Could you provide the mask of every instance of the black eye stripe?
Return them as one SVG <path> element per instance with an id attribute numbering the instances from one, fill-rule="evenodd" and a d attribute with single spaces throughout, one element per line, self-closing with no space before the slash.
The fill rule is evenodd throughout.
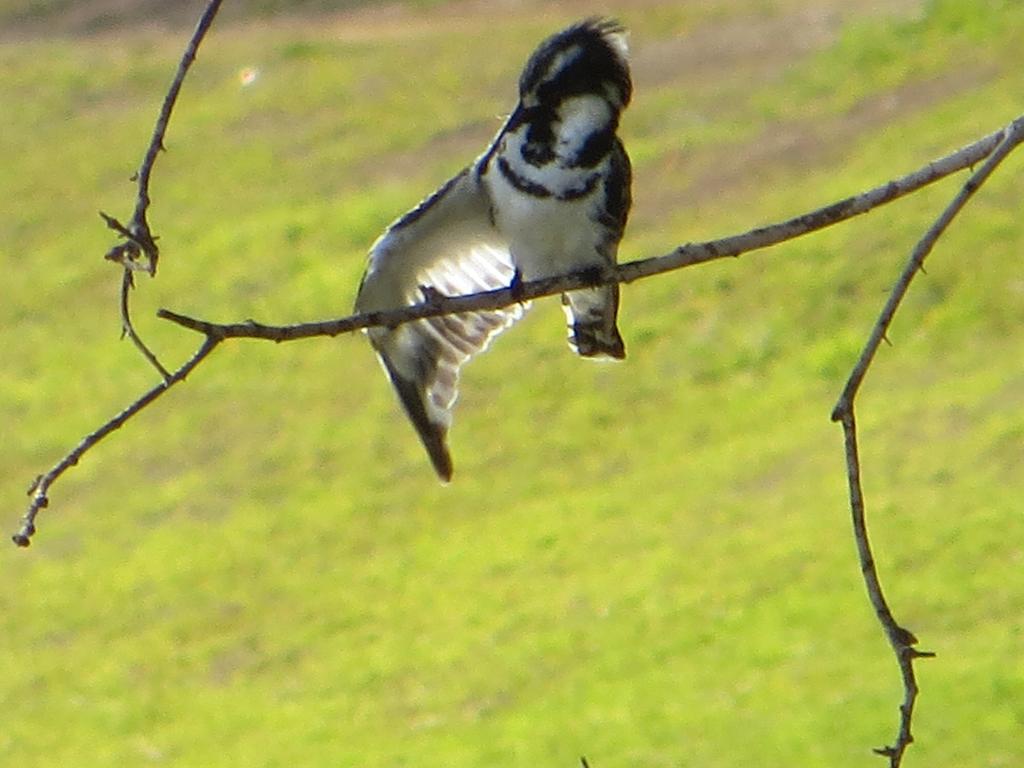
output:
<path id="1" fill-rule="evenodd" d="M 616 136 L 621 111 L 629 100 L 631 84 L 623 43 L 612 36 L 621 34 L 621 28 L 594 21 L 573 26 L 543 42 L 527 63 L 520 80 L 521 98 L 498 138 L 478 164 L 476 174 L 481 178 L 490 172 L 520 194 L 535 198 L 571 202 L 585 199 L 593 201 L 592 221 L 621 234 L 622 210 L 630 207 L 620 191 L 624 188 L 618 155 L 625 155 Z"/>

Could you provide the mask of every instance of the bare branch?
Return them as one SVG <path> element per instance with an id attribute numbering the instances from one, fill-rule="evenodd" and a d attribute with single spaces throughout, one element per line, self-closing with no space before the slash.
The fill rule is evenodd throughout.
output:
<path id="1" fill-rule="evenodd" d="M 242 323 L 220 324 L 193 318 L 165 309 L 159 310 L 159 316 L 197 332 L 220 339 L 233 338 L 254 338 L 282 342 L 318 336 L 334 336 L 373 326 L 395 326 L 419 319 L 447 314 L 494 309 L 578 288 L 617 282 L 627 282 L 690 266 L 765 248 L 837 224 L 904 196 L 980 161 L 992 153 L 1007 133 L 1004 128 L 900 178 L 802 215 L 741 234 L 701 243 L 682 245 L 666 255 L 624 263 L 601 274 L 591 270 L 526 282 L 496 290 L 455 297 L 432 296 L 427 302 L 393 310 L 358 314 L 339 319 L 282 326 L 267 325 L 251 320 Z"/>
<path id="2" fill-rule="evenodd" d="M 985 138 L 997 139 L 997 143 L 982 166 L 966 182 L 952 201 L 916 245 L 873 328 L 868 341 L 851 373 L 836 405 L 832 417 L 834 421 L 840 421 L 842 412 L 850 408 L 878 348 L 883 341 L 888 342 L 887 333 L 897 310 L 917 273 L 923 270 L 924 262 L 938 240 L 963 207 L 997 167 L 1024 139 L 1024 116 L 1020 116 L 1004 130 Z"/>
<path id="3" fill-rule="evenodd" d="M 46 473 L 37 477 L 30 487 L 31 502 L 18 532 L 11 538 L 20 546 L 28 546 L 35 531 L 35 520 L 39 510 L 48 506 L 48 492 L 51 485 L 69 468 L 76 465 L 86 452 L 158 398 L 172 386 L 181 381 L 212 352 L 220 340 L 209 336 L 193 356 L 174 373 L 169 373 L 137 334 L 131 319 L 129 301 L 130 290 L 134 287 L 134 272 L 139 271 L 155 274 L 159 251 L 147 221 L 147 214 L 150 203 L 149 188 L 152 171 L 157 156 L 164 147 L 164 140 L 171 115 L 182 85 L 196 54 L 218 11 L 223 0 L 210 0 L 186 46 L 174 77 L 161 106 L 150 142 L 138 171 L 133 178 L 137 181 L 138 191 L 133 215 L 127 226 L 108 214 L 100 212 L 102 218 L 124 241 L 113 246 L 105 255 L 106 259 L 121 264 L 124 269 L 120 297 L 120 310 L 123 336 L 129 337 L 142 354 L 160 373 L 164 380 L 86 437 Z"/>
<path id="4" fill-rule="evenodd" d="M 14 543 L 21 547 L 28 547 L 36 530 L 35 520 L 39 511 L 49 505 L 48 493 L 51 486 L 65 471 L 77 464 L 83 455 L 111 433 L 118 429 L 175 385 L 185 379 L 219 344 L 219 340 L 208 337 L 188 361 L 165 380 L 145 393 L 119 413 L 82 439 L 77 446 L 66 455 L 46 473 L 38 476 L 29 487 L 28 492 L 31 500 L 18 532 L 11 537 Z"/>
<path id="5" fill-rule="evenodd" d="M 158 370 L 165 382 L 170 380 L 171 375 L 144 343 L 135 331 L 130 315 L 129 304 L 129 292 L 134 286 L 134 271 L 126 267 L 123 272 L 120 303 L 122 327 L 122 333 L 129 338 L 148 361 Z"/>
<path id="6" fill-rule="evenodd" d="M 137 194 L 134 212 L 127 226 L 101 210 L 100 217 L 124 240 L 111 247 L 105 255 L 105 259 L 121 264 L 124 270 L 120 304 L 122 335 L 129 338 L 150 364 L 154 366 L 165 381 L 169 380 L 170 374 L 145 344 L 135 330 L 130 316 L 129 292 L 134 286 L 134 272 L 142 271 L 154 276 L 160 252 L 148 223 L 147 214 L 150 203 L 149 187 L 153 166 L 159 153 L 164 148 L 164 139 L 172 112 L 182 85 L 199 47 L 220 7 L 222 0 L 210 0 L 186 47 L 160 109 L 151 139 L 139 169 L 133 177 L 137 184 Z"/>
<path id="7" fill-rule="evenodd" d="M 30 545 L 39 511 L 48 506 L 51 486 L 86 453 L 185 378 L 227 338 L 257 338 L 281 342 L 317 336 L 334 336 L 373 326 L 395 326 L 419 319 L 447 314 L 496 309 L 532 299 L 594 285 L 627 282 L 702 263 L 766 248 L 863 214 L 987 158 L 917 244 L 886 303 L 831 415 L 843 426 L 853 527 L 861 569 L 870 601 L 896 655 L 904 685 L 900 724 L 895 744 L 875 750 L 897 768 L 912 739 L 911 724 L 918 691 L 913 661 L 933 654 L 915 649 L 918 639 L 894 619 L 880 582 L 868 536 L 854 408 L 855 398 L 900 305 L 912 281 L 936 243 L 960 210 L 1000 163 L 1024 138 L 1024 118 L 920 169 L 868 191 L 787 220 L 714 241 L 683 245 L 664 255 L 630 262 L 603 270 L 591 270 L 513 285 L 494 291 L 452 298 L 429 292 L 423 304 L 318 322 L 273 326 L 251 321 L 221 325 L 161 309 L 158 316 L 205 335 L 197 351 L 173 373 L 168 373 L 136 333 L 130 315 L 129 298 L 136 270 L 155 275 L 160 252 L 147 220 L 153 166 L 161 150 L 172 112 L 185 78 L 223 0 L 209 0 L 186 47 L 160 109 L 149 145 L 134 179 L 138 185 L 134 211 L 127 225 L 102 212 L 104 221 L 121 239 L 104 257 L 123 266 L 120 307 L 123 331 L 164 379 L 87 436 L 47 472 L 38 476 L 29 488 L 30 504 L 13 541 L 22 548 Z M 580 757 L 581 768 L 589 768 L 586 757 Z"/>
<path id="8" fill-rule="evenodd" d="M 851 509 L 854 532 L 862 574 L 870 602 L 896 656 L 904 686 L 904 699 L 900 707 L 901 718 L 896 740 L 893 745 L 875 749 L 876 753 L 889 758 L 891 768 L 900 766 L 904 752 L 913 740 L 911 728 L 914 707 L 918 693 L 918 689 L 913 663 L 915 659 L 935 656 L 933 652 L 919 651 L 914 646 L 919 642 L 914 634 L 897 623 L 888 605 L 878 575 L 868 535 L 863 494 L 860 478 L 860 468 L 855 417 L 852 406 L 839 415 L 844 432 Z"/>
<path id="9" fill-rule="evenodd" d="M 153 167 L 160 151 L 164 149 L 164 140 L 171 115 L 184 80 L 196 56 L 198 48 L 209 29 L 223 0 L 210 0 L 186 46 L 174 77 L 161 106 L 150 142 L 139 169 L 133 178 L 137 181 L 138 190 L 134 212 L 127 226 L 123 225 L 111 216 L 101 213 L 108 225 L 127 239 L 128 243 L 110 250 L 106 258 L 121 263 L 127 268 L 137 269 L 155 274 L 159 251 L 149 227 L 147 214 L 150 203 L 149 187 Z M 147 261 L 146 265 L 139 264 L 139 258 L 145 254 Z"/>
<path id="10" fill-rule="evenodd" d="M 854 408 L 855 398 L 882 342 L 888 342 L 887 334 L 894 317 L 916 274 L 923 269 L 924 262 L 938 240 L 964 206 L 1006 156 L 1024 140 L 1024 116 L 1016 120 L 1003 132 L 999 143 L 981 168 L 974 172 L 954 198 L 916 245 L 877 320 L 857 362 L 854 366 L 832 414 L 832 420 L 841 422 L 843 428 L 850 502 L 854 532 L 862 573 L 870 602 L 893 649 L 903 679 L 904 699 L 900 706 L 900 722 L 895 742 L 891 745 L 876 749 L 875 752 L 889 759 L 890 768 L 899 768 L 905 751 L 913 741 L 911 726 L 918 690 L 913 663 L 917 658 L 932 657 L 933 653 L 915 649 L 918 640 L 912 632 L 898 624 L 889 607 L 882 588 L 872 553 L 867 529 Z"/>
<path id="11" fill-rule="evenodd" d="M 718 240 L 682 246 L 666 255 L 623 264 L 604 273 L 587 271 L 523 283 L 499 290 L 458 297 L 433 296 L 426 303 L 389 311 L 359 314 L 340 319 L 284 326 L 265 325 L 252 320 L 233 324 L 219 324 L 192 318 L 162 308 L 158 316 L 203 334 L 206 338 L 199 352 L 175 373 L 169 374 L 152 358 L 165 380 L 85 439 L 50 471 L 39 477 L 32 487 L 33 500 L 21 530 L 13 539 L 24 547 L 34 531 L 35 516 L 48 502 L 47 492 L 52 483 L 103 437 L 120 426 L 195 368 L 218 343 L 229 338 L 259 338 L 279 342 L 318 336 L 333 336 L 376 325 L 394 326 L 414 320 L 444 314 L 496 308 L 577 288 L 618 281 L 625 282 L 770 246 L 843 221 L 903 196 L 979 161 L 992 153 L 1003 140 L 1006 131 L 998 131 L 912 173 L 863 193 L 782 222 Z M 128 285 L 123 284 L 122 307 L 126 309 Z M 111 227 L 118 229 L 122 225 L 106 216 Z M 130 317 L 123 311 L 126 326 L 130 327 Z"/>

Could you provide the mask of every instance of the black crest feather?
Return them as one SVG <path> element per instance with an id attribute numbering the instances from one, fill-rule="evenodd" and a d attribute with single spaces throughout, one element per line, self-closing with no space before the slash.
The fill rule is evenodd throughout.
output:
<path id="1" fill-rule="evenodd" d="M 625 58 L 624 29 L 618 22 L 609 19 L 591 18 L 567 28 L 542 42 L 526 64 L 520 79 L 520 95 L 525 103 L 532 98 L 542 104 L 555 104 L 571 96 L 594 93 L 607 97 L 620 109 L 627 105 L 631 97 L 632 86 L 627 62 Z"/>

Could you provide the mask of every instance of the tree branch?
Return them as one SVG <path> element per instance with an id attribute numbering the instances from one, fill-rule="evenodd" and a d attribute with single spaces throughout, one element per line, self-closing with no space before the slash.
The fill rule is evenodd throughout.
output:
<path id="1" fill-rule="evenodd" d="M 127 226 L 123 225 L 116 219 L 101 212 L 102 216 L 110 228 L 118 232 L 127 241 L 116 246 L 109 251 L 105 258 L 122 264 L 125 268 L 155 274 L 159 251 L 148 224 L 147 213 L 151 202 L 149 188 L 152 170 L 159 152 L 165 149 L 164 140 L 171 115 L 185 78 L 195 58 L 199 47 L 219 10 L 222 0 L 210 0 L 186 46 L 174 77 L 161 106 L 151 139 L 139 168 L 134 177 L 138 188 L 134 212 Z M 139 260 L 143 255 L 148 260 L 143 265 Z"/>
<path id="2" fill-rule="evenodd" d="M 163 308 L 157 315 L 199 333 L 220 339 L 251 338 L 281 342 L 320 336 L 334 336 L 373 326 L 395 326 L 415 320 L 447 314 L 496 309 L 517 303 L 584 287 L 619 282 L 625 283 L 682 268 L 769 247 L 830 226 L 865 213 L 975 164 L 991 154 L 1003 140 L 1007 129 L 1002 129 L 904 176 L 869 190 L 784 221 L 713 241 L 683 245 L 665 255 L 624 263 L 599 274 L 591 270 L 526 282 L 500 289 L 457 297 L 433 295 L 427 302 L 391 310 L 358 314 L 338 319 L 280 326 L 263 324 L 252 320 L 239 323 L 221 324 L 190 317 Z"/>
<path id="3" fill-rule="evenodd" d="M 933 654 L 915 649 L 917 638 L 894 619 L 880 583 L 867 530 L 854 406 L 856 396 L 909 286 L 939 238 L 975 192 L 1009 153 L 1024 141 L 1024 118 L 916 171 L 862 193 L 781 222 L 717 240 L 683 245 L 664 255 L 621 264 L 599 273 L 592 270 L 534 281 L 483 293 L 453 298 L 431 294 L 423 304 L 387 311 L 359 314 L 333 320 L 282 326 L 265 325 L 252 320 L 240 323 L 218 324 L 161 309 L 157 315 L 205 336 L 197 351 L 173 373 L 167 372 L 138 336 L 131 322 L 129 296 L 137 270 L 155 276 L 160 251 L 148 223 L 151 177 L 178 95 L 200 45 L 219 10 L 222 0 L 209 1 L 190 39 L 160 109 L 149 145 L 134 179 L 138 187 L 134 211 L 127 225 L 104 213 L 99 214 L 122 239 L 105 256 L 123 267 L 120 307 L 123 331 L 164 379 L 86 437 L 48 471 L 36 477 L 29 489 L 30 504 L 12 541 L 23 547 L 30 545 L 39 511 L 48 506 L 50 488 L 91 449 L 183 380 L 205 360 L 221 342 L 230 338 L 257 338 L 281 342 L 316 336 L 334 336 L 377 325 L 393 327 L 409 321 L 446 314 L 496 309 L 532 299 L 594 285 L 627 282 L 702 263 L 766 248 L 861 215 L 987 158 L 916 245 L 882 311 L 831 415 L 843 427 L 852 520 L 861 569 L 870 601 L 896 655 L 905 688 L 896 743 L 875 751 L 889 758 L 891 768 L 898 768 L 907 747 L 912 743 L 911 723 L 918 690 L 913 661 Z M 580 760 L 582 768 L 589 768 L 585 757 Z"/>
<path id="4" fill-rule="evenodd" d="M 187 377 L 220 343 L 217 339 L 207 337 L 191 358 L 165 380 L 148 391 L 107 422 L 86 436 L 66 455 L 44 474 L 38 475 L 27 490 L 31 500 L 18 532 L 11 537 L 14 543 L 21 547 L 28 547 L 36 530 L 35 521 L 39 511 L 49 506 L 48 492 L 53 483 L 70 468 L 77 465 L 82 456 L 110 434 L 122 426 L 138 413 Z"/>
<path id="5" fill-rule="evenodd" d="M 165 149 L 164 140 L 171 115 L 184 80 L 196 56 L 198 48 L 210 27 L 223 0 L 210 0 L 186 46 L 174 77 L 161 106 L 151 139 L 139 168 L 133 178 L 137 183 L 137 195 L 133 215 L 127 226 L 101 210 L 100 215 L 109 227 L 122 236 L 123 242 L 116 243 L 105 255 L 105 259 L 121 264 L 124 270 L 120 306 L 122 337 L 128 337 L 147 360 L 155 367 L 166 382 L 170 375 L 138 335 L 131 320 L 129 301 L 129 290 L 134 287 L 134 272 L 143 271 L 154 277 L 160 252 L 148 223 L 147 214 L 151 201 L 149 189 L 152 170 L 159 152 Z"/>
<path id="6" fill-rule="evenodd" d="M 130 339 L 143 356 L 158 370 L 165 382 L 169 381 L 171 375 L 144 343 L 134 329 L 130 314 L 129 301 L 130 290 L 134 287 L 134 271 L 126 268 L 123 272 L 120 300 L 120 305 L 122 328 L 122 334 Z"/>
<path id="7" fill-rule="evenodd" d="M 851 372 L 832 414 L 832 420 L 841 422 L 843 428 L 851 511 L 855 538 L 863 577 L 870 602 L 895 654 L 904 684 L 904 698 L 900 708 L 900 722 L 895 743 L 876 749 L 877 753 L 888 758 L 891 768 L 899 768 L 906 749 L 913 741 L 911 728 L 914 707 L 918 691 L 913 663 L 917 658 L 932 657 L 934 653 L 919 651 L 915 647 L 918 641 L 914 634 L 897 623 L 887 603 L 872 553 L 867 529 L 854 408 L 855 398 L 882 342 L 886 337 L 894 317 L 912 282 L 940 237 L 974 194 L 1009 153 L 1024 141 L 1024 115 L 1001 132 L 1000 141 L 981 168 L 974 172 L 954 198 L 915 246 L 887 301 L 873 327 L 868 340 Z"/>
<path id="8" fill-rule="evenodd" d="M 1004 128 L 900 178 L 802 215 L 775 224 L 717 240 L 680 246 L 666 255 L 622 264 L 601 274 L 587 271 L 522 283 L 513 287 L 459 297 L 432 297 L 431 301 L 394 310 L 358 314 L 339 319 L 283 326 L 265 325 L 252 320 L 231 324 L 217 324 L 161 309 L 158 316 L 205 335 L 206 339 L 199 352 L 179 370 L 86 438 L 52 469 L 32 484 L 33 499 L 21 530 L 14 537 L 15 542 L 25 547 L 35 530 L 34 521 L 38 510 L 48 504 L 48 488 L 92 446 L 156 399 L 163 392 L 193 370 L 219 342 L 229 338 L 257 338 L 281 342 L 317 336 L 334 336 L 377 325 L 395 326 L 418 319 L 452 313 L 493 309 L 532 299 L 599 284 L 630 281 L 771 246 L 843 221 L 915 191 L 989 156 L 1002 143 L 1006 132 Z"/>
<path id="9" fill-rule="evenodd" d="M 1024 140 L 1024 116 L 1020 116 L 1004 129 L 986 138 L 996 140 L 995 146 L 987 153 L 988 159 L 965 183 L 951 202 L 916 245 L 873 328 L 869 338 L 843 389 L 832 416 L 834 421 L 839 421 L 843 411 L 851 408 L 857 393 L 880 345 L 885 338 L 894 316 L 911 283 L 938 240 L 971 197 L 985 182 L 998 165 Z"/>

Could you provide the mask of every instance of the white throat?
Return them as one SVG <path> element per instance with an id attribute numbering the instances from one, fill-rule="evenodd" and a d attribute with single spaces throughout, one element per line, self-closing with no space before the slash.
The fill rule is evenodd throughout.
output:
<path id="1" fill-rule="evenodd" d="M 573 157 L 593 134 L 607 129 L 613 118 L 612 110 L 605 98 L 592 94 L 585 94 L 564 99 L 557 109 L 558 119 L 556 131 L 557 140 L 556 153 L 561 159 Z"/>

